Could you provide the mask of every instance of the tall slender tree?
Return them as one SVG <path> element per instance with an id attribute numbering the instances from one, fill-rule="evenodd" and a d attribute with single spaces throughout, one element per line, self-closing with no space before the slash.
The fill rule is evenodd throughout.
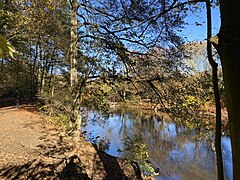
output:
<path id="1" fill-rule="evenodd" d="M 215 145 L 217 160 L 217 166 L 218 176 L 218 180 L 222 180 L 224 179 L 223 168 L 223 164 L 221 146 L 221 134 L 222 136 L 221 129 L 221 107 L 219 90 L 218 83 L 218 64 L 214 61 L 212 53 L 212 46 L 210 40 L 210 39 L 212 36 L 212 29 L 211 10 L 211 5 L 209 0 L 206 0 L 207 20 L 207 54 L 209 62 L 212 68 L 212 78 L 214 93 L 215 100 L 216 114 L 216 121 L 215 140 Z"/>
<path id="2" fill-rule="evenodd" d="M 70 77 L 71 97 L 71 110 L 70 121 L 72 130 L 74 130 L 77 135 L 80 130 L 81 122 L 80 103 L 80 96 L 81 96 L 80 92 L 78 88 L 78 76 L 77 65 L 78 67 L 77 60 L 77 46 L 78 34 L 77 36 L 78 30 L 78 22 L 77 18 L 78 4 L 77 0 L 74 0 L 70 1 L 72 7 L 71 8 L 71 36 L 70 55 Z"/>

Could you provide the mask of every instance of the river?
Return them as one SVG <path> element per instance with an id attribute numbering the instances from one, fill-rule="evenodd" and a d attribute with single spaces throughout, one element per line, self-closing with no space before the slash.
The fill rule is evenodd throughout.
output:
<path id="1" fill-rule="evenodd" d="M 155 177 L 158 180 L 176 180 L 187 179 L 201 180 L 212 180 L 217 179 L 216 164 L 216 160 L 214 148 L 214 133 L 210 131 L 190 128 L 177 121 L 174 121 L 167 117 L 162 116 L 160 117 L 156 115 L 139 111 L 126 111 L 121 110 L 106 114 L 101 114 L 95 111 L 89 111 L 85 114 L 82 129 L 86 134 L 89 141 L 101 144 L 103 149 L 109 154 L 120 157 L 123 157 L 123 152 L 119 152 L 118 149 L 124 149 L 124 139 L 126 136 L 133 138 L 137 135 L 142 135 L 144 141 L 147 145 L 151 163 L 154 168 L 159 168 L 159 175 Z M 222 136 L 222 151 L 223 155 L 225 179 L 232 180 L 231 148 L 230 143 L 230 138 L 227 136 Z"/>

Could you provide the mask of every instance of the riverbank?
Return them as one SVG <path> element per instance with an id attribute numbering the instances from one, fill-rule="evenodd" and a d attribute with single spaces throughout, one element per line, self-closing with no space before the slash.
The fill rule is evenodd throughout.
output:
<path id="1" fill-rule="evenodd" d="M 9 179 L 97 179 L 141 179 L 139 172 L 135 171 L 133 166 L 125 160 L 123 159 L 111 156 L 101 151 L 95 146 L 87 141 L 83 135 L 79 139 L 79 146 L 75 145 L 70 137 L 66 135 L 64 129 L 57 129 L 45 119 L 47 118 L 38 113 L 36 107 L 28 104 L 24 104 L 18 110 L 15 106 L 11 106 L 0 108 L 0 121 L 1 125 L 0 134 L 0 178 L 8 180 Z"/>

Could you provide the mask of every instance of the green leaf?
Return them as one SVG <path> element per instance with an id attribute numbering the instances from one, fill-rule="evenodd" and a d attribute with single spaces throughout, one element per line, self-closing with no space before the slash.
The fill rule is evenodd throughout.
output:
<path id="1" fill-rule="evenodd" d="M 10 56 L 14 59 L 15 59 L 13 53 L 16 53 L 16 51 L 14 47 L 0 34 L 0 57 L 4 59 L 5 57 L 6 59 L 6 55 L 8 52 Z"/>

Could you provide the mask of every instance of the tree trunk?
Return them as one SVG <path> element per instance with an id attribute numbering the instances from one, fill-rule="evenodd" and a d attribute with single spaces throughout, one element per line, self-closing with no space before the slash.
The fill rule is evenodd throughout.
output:
<path id="1" fill-rule="evenodd" d="M 50 70 L 51 68 L 50 72 L 48 86 L 48 88 L 51 89 L 52 79 L 53 75 L 54 77 L 53 73 L 53 69 L 54 65 L 52 62 L 51 65 Z"/>
<path id="2" fill-rule="evenodd" d="M 226 94 L 228 113 L 230 132 L 232 149 L 233 161 L 233 179 L 238 180 L 240 179 L 240 145 L 239 141 L 240 137 L 240 85 L 240 50 L 239 46 L 240 40 L 240 0 L 220 0 L 221 25 L 220 31 L 218 35 L 218 43 L 217 49 L 220 55 L 222 64 L 225 90 Z"/>
<path id="3" fill-rule="evenodd" d="M 54 82 L 52 82 L 50 87 L 48 88 L 51 89 L 51 95 L 52 99 L 51 97 L 52 100 L 54 96 L 55 84 L 55 75 L 53 75 L 53 80 L 52 81 Z"/>
<path id="4" fill-rule="evenodd" d="M 214 60 L 212 54 L 212 47 L 210 41 L 210 39 L 212 35 L 211 31 L 212 31 L 211 12 L 210 0 L 206 0 L 207 18 L 207 54 L 209 62 L 212 68 L 212 78 L 214 93 L 215 100 L 216 114 L 216 121 L 215 140 L 215 146 L 216 152 L 217 166 L 218 180 L 222 180 L 224 179 L 223 166 L 222 154 L 221 147 L 221 134 L 222 136 L 221 129 L 221 107 L 219 90 L 218 83 L 218 74 L 217 69 L 218 71 L 218 65 Z"/>
<path id="5" fill-rule="evenodd" d="M 40 95 L 43 96 L 44 89 L 45 85 L 45 77 L 46 75 L 45 70 L 45 66 L 44 68 L 43 66 L 41 75 L 40 88 Z"/>
<path id="6" fill-rule="evenodd" d="M 72 0 L 71 2 L 72 6 L 71 19 L 71 36 L 70 55 L 70 63 L 71 67 L 70 72 L 71 95 L 72 97 L 71 102 L 72 107 L 71 111 L 70 120 L 71 125 L 70 128 L 75 131 L 76 136 L 78 136 L 80 132 L 81 120 L 80 104 L 81 98 L 80 99 L 81 94 L 79 91 L 78 87 L 78 83 L 77 64 L 77 58 L 76 60 L 77 54 L 77 31 L 78 27 L 77 16 L 78 3 L 77 0 Z"/>
<path id="7" fill-rule="evenodd" d="M 4 59 L 2 57 L 1 62 L 1 72 L 3 75 L 4 69 Z"/>
<path id="8" fill-rule="evenodd" d="M 41 96 L 43 95 L 45 83 L 45 77 L 46 65 L 46 60 L 47 62 L 46 57 L 45 51 L 44 54 L 41 50 L 43 48 L 40 48 L 40 63 L 41 61 L 42 66 L 40 78 L 40 91 L 39 91 Z"/>

